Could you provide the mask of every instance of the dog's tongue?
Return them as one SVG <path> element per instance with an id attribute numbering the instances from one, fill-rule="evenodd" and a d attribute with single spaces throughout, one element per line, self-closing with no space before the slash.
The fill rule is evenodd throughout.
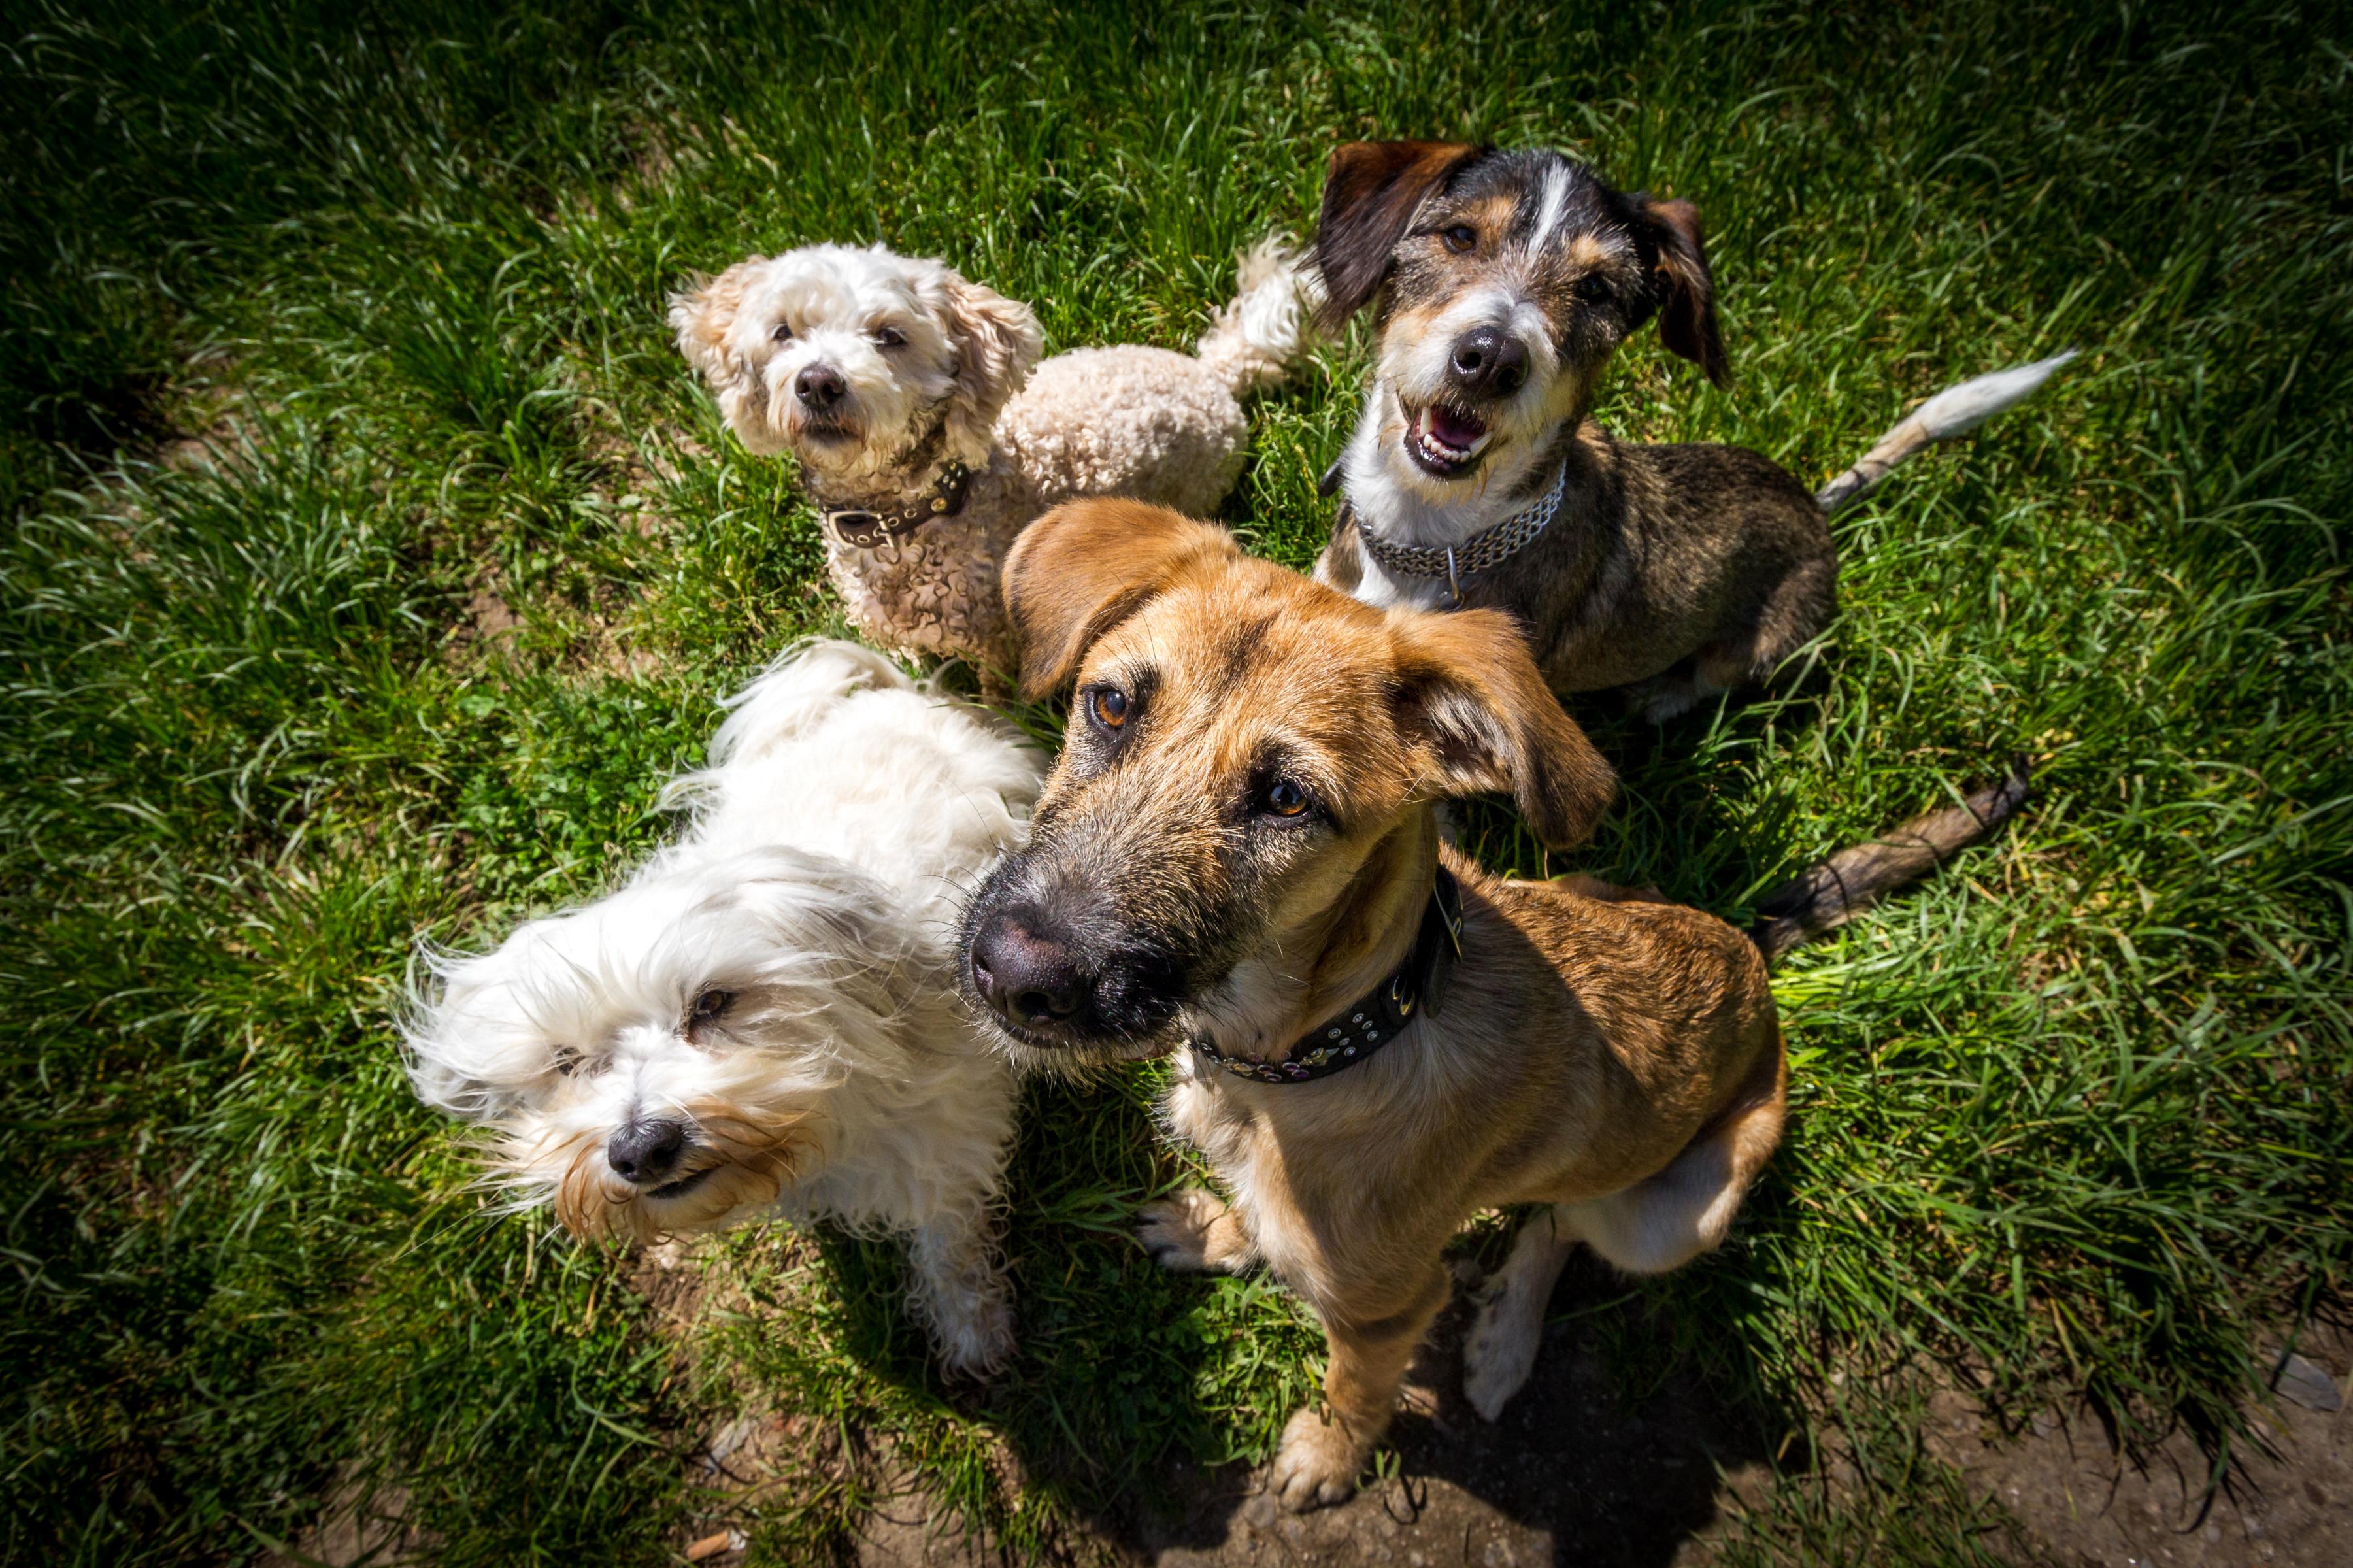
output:
<path id="1" fill-rule="evenodd" d="M 1485 425 L 1474 417 L 1433 405 L 1427 412 L 1427 427 L 1430 434 L 1451 447 L 1461 450 L 1471 448 L 1487 433 Z"/>

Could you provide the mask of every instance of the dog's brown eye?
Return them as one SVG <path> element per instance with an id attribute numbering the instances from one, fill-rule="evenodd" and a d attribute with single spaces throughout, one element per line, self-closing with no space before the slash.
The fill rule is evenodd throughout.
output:
<path id="1" fill-rule="evenodd" d="M 1588 303 L 1606 303 L 1611 297 L 1611 289 L 1606 279 L 1595 274 L 1588 274 L 1578 279 L 1572 289 L 1578 299 Z"/>
<path id="2" fill-rule="evenodd" d="M 873 341 L 881 347 L 892 348 L 902 345 L 905 341 L 902 333 L 894 328 L 885 326 L 876 329 L 872 334 Z"/>
<path id="3" fill-rule="evenodd" d="M 1308 804 L 1307 795 L 1301 786 L 1286 779 L 1277 779 L 1265 789 L 1262 798 L 1263 809 L 1271 815 L 1287 818 L 1295 818 L 1306 811 Z"/>
<path id="4" fill-rule="evenodd" d="M 1108 729 L 1116 730 L 1124 725 L 1128 716 L 1129 703 L 1125 694 L 1117 688 L 1100 688 L 1093 693 L 1090 702 L 1091 710 L 1097 721 Z"/>
<path id="5" fill-rule="evenodd" d="M 1476 230 L 1469 225 L 1456 225 L 1443 231 L 1442 239 L 1449 249 L 1456 253 L 1467 253 L 1475 248 L 1478 237 Z"/>
<path id="6" fill-rule="evenodd" d="M 794 336 L 794 332 L 788 322 L 779 321 L 772 331 L 771 336 L 773 341 L 780 343 L 791 341 Z"/>
<path id="7" fill-rule="evenodd" d="M 703 992 L 695 998 L 690 1010 L 688 1024 L 690 1031 L 716 1021 L 724 1016 L 735 998 L 734 992 L 714 988 Z"/>
<path id="8" fill-rule="evenodd" d="M 580 1064 L 580 1053 L 573 1047 L 562 1045 L 554 1047 L 552 1053 L 554 1066 L 560 1075 L 569 1077 L 575 1074 Z"/>

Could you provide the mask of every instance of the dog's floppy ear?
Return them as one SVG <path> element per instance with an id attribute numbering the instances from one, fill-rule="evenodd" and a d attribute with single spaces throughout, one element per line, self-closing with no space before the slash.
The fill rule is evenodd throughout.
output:
<path id="1" fill-rule="evenodd" d="M 729 268 L 716 278 L 700 281 L 670 297 L 669 317 L 681 353 L 717 393 L 743 375 L 746 366 L 729 348 L 727 339 L 742 304 L 744 292 L 754 269 L 765 264 L 765 258 L 754 256 Z"/>
<path id="2" fill-rule="evenodd" d="M 1322 202 L 1314 257 L 1326 292 L 1319 318 L 1326 330 L 1335 332 L 1377 293 L 1389 270 L 1392 252 L 1425 197 L 1461 164 L 1483 150 L 1470 143 L 1400 141 L 1345 142 L 1331 154 Z"/>
<path id="3" fill-rule="evenodd" d="M 745 293 L 758 269 L 766 264 L 766 258 L 754 256 L 671 297 L 669 317 L 679 349 L 691 367 L 702 375 L 725 419 L 749 451 L 768 456 L 784 449 L 780 436 L 768 428 L 766 390 L 764 381 L 730 343 Z"/>
<path id="4" fill-rule="evenodd" d="M 1615 774 L 1545 685 L 1516 624 L 1502 611 L 1481 610 L 1447 614 L 1402 610 L 1394 616 L 1401 641 L 1398 703 L 1399 730 L 1428 750 L 1441 792 L 1450 796 L 1491 792 L 1512 794 L 1539 839 L 1549 847 L 1569 847 L 1588 839 L 1615 795 Z"/>
<path id="5" fill-rule="evenodd" d="M 1696 209 L 1687 200 L 1657 200 L 1644 193 L 1632 197 L 1636 223 L 1653 256 L 1654 278 L 1659 295 L 1658 319 L 1661 339 L 1667 348 L 1698 365 L 1719 388 L 1730 383 L 1728 362 L 1716 317 L 1712 278 Z"/>
<path id="6" fill-rule="evenodd" d="M 1225 529 L 1187 518 L 1167 509 L 1131 500 L 1101 499 L 1065 503 L 1044 515 L 1020 533 L 1001 573 L 1004 596 L 1020 644 L 1020 692 L 1032 701 L 1051 694 L 1073 680 L 1090 646 L 1155 595 L 1188 563 L 1240 553 Z"/>
<path id="7" fill-rule="evenodd" d="M 1042 329 L 1030 307 L 943 268 L 942 321 L 955 353 L 955 384 L 946 416 L 946 437 L 951 449 L 968 462 L 983 461 L 992 443 L 995 422 L 1005 403 L 1025 384 L 1042 351 Z"/>

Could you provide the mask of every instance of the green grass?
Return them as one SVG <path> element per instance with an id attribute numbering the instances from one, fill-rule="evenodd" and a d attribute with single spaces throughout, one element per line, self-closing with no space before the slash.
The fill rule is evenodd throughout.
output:
<path id="1" fill-rule="evenodd" d="M 833 1553 L 884 1463 L 908 1464 L 1021 1552 L 1070 1550 L 1076 1521 L 1267 1445 L 1314 1375 L 1314 1326 L 1265 1282 L 1164 1279 L 1118 1238 L 1132 1202 L 1187 1171 L 1150 1140 L 1147 1079 L 1032 1090 L 1013 1191 L 1023 1358 L 985 1395 L 939 1388 L 898 1312 L 891 1248 L 741 1236 L 710 1265 L 718 1310 L 681 1341 L 641 1300 L 635 1264 L 479 1206 L 454 1133 L 406 1096 L 388 1022 L 416 940 L 491 941 L 522 914 L 594 891 L 660 834 L 657 790 L 711 730 L 714 698 L 795 636 L 839 626 L 793 473 L 733 446 L 665 341 L 664 291 L 748 251 L 840 237 L 938 254 L 1038 307 L 1053 343 L 1187 341 L 1227 291 L 1236 247 L 1308 215 L 1331 142 L 1380 132 L 1563 143 L 1706 215 L 1738 382 L 1719 393 L 1645 342 L 1620 359 L 1604 416 L 1635 437 L 1738 439 L 1819 479 L 1939 384 L 2075 343 L 2089 353 L 2042 401 L 1912 468 L 1840 525 L 1846 611 L 1812 665 L 1767 697 L 1657 732 L 1588 709 L 1626 800 L 1577 864 L 1734 913 L 1778 875 L 2029 751 L 2044 795 L 2004 845 L 1789 964 L 1780 984 L 1796 1054 L 1793 1133 L 1725 1251 L 1675 1278 L 1580 1299 L 1578 1324 L 1629 1398 L 1680 1372 L 1762 1421 L 1852 1447 L 1861 1481 L 1829 1492 L 1806 1479 L 1808 1441 L 1735 1552 L 1756 1560 L 1968 1561 L 2007 1537 L 1874 1390 L 1959 1375 L 2014 1415 L 2080 1390 L 2135 1434 L 2184 1421 L 2228 1453 L 2256 1338 L 2339 1303 L 2348 1256 L 2353 656 L 2340 526 L 2353 502 L 2353 32 L 2324 6 L 1494 8 L 950 6 L 146 6 L 30 0 L 0 37 L 0 498 L 15 523 L 1 560 L 0 924 L 5 987 L 0 1553 L 89 1565 L 244 1560 L 353 1485 L 396 1487 L 445 1563 L 666 1562 L 699 1505 L 686 1453 L 738 1408 L 802 1418 L 754 1556 L 794 1563 Z M 1352 338 L 1254 406 L 1256 457 L 1225 514 L 1261 550 L 1304 565 L 1326 526 L 1313 484 L 1350 421 L 1365 345 Z M 1472 832 L 1492 864 L 1540 868 L 1506 812 L 1482 806 Z"/>

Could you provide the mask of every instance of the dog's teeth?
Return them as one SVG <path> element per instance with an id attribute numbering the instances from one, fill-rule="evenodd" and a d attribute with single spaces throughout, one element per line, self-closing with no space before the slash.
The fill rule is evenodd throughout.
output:
<path id="1" fill-rule="evenodd" d="M 1431 426 L 1435 410 L 1425 410 L 1416 420 L 1410 433 L 1412 441 L 1425 458 L 1441 466 L 1457 467 L 1466 464 L 1484 449 L 1490 439 L 1488 433 L 1482 433 L 1466 447 L 1455 445 L 1436 434 Z"/>

